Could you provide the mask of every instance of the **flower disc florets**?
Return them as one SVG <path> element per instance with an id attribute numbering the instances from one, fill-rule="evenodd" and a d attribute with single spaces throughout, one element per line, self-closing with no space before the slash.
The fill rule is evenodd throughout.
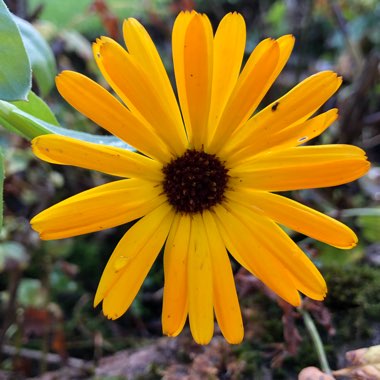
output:
<path id="1" fill-rule="evenodd" d="M 203 151 L 191 150 L 187 150 L 183 155 L 169 162 L 163 169 L 164 176 L 163 187 L 169 202 L 177 212 L 186 213 L 197 213 L 209 209 L 222 202 L 228 181 L 228 170 L 220 160 L 214 155 L 208 154 Z"/>

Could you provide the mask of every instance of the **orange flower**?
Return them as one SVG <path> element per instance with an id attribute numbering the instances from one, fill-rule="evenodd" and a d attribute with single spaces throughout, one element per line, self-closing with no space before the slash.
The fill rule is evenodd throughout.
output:
<path id="1" fill-rule="evenodd" d="M 293 49 L 294 37 L 287 35 L 276 40 L 266 39 L 257 46 L 241 71 L 246 35 L 244 19 L 237 13 L 226 14 L 214 35 L 208 17 L 194 12 L 179 13 L 173 28 L 173 58 L 179 105 L 157 50 L 143 26 L 133 18 L 124 22 L 124 38 L 128 51 L 111 39 L 102 36 L 94 45 L 94 57 L 103 75 L 122 102 L 92 80 L 78 73 L 66 71 L 57 77 L 57 89 L 72 106 L 111 133 L 135 147 L 138 152 L 52 135 L 41 136 L 33 140 L 33 151 L 43 160 L 57 164 L 78 166 L 125 178 L 86 191 L 49 208 L 32 219 L 32 226 L 45 239 L 58 239 L 106 229 L 141 218 L 128 230 L 115 249 L 103 273 L 95 298 L 95 306 L 103 301 L 103 313 L 113 320 L 124 314 L 131 304 L 162 247 L 164 246 L 164 287 L 162 321 L 164 333 L 172 337 L 180 333 L 188 316 L 193 337 L 200 344 L 207 344 L 213 336 L 214 314 L 226 341 L 239 344 L 243 337 L 243 325 L 228 253 L 286 301 L 296 306 L 300 304 L 300 292 L 316 300 L 322 300 L 326 292 L 326 282 L 311 261 L 277 224 L 283 225 L 341 249 L 350 249 L 358 242 L 355 234 L 340 222 L 274 192 L 339 185 L 355 180 L 368 171 L 369 164 L 362 149 L 347 145 L 299 146 L 321 133 L 337 119 L 337 109 L 312 116 L 341 86 L 341 78 L 329 71 L 318 73 L 306 79 L 282 97 L 254 115 L 255 110 L 285 65 Z"/>

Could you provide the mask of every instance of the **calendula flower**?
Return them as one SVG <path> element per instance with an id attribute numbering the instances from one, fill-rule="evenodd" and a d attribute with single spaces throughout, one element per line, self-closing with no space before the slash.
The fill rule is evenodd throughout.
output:
<path id="1" fill-rule="evenodd" d="M 90 79 L 78 73 L 65 71 L 57 77 L 57 89 L 71 105 L 101 127 L 135 147 L 137 152 L 55 135 L 44 135 L 33 140 L 33 150 L 40 159 L 56 164 L 78 166 L 125 178 L 83 192 L 53 206 L 34 217 L 31 223 L 42 239 L 61 239 L 113 227 L 139 219 L 126 233 L 113 252 L 100 280 L 94 304 L 102 303 L 104 315 L 113 320 L 124 314 L 131 304 L 160 251 L 164 247 L 164 283 L 162 321 L 163 332 L 172 337 L 180 333 L 188 316 L 192 336 L 200 344 L 207 344 L 213 336 L 214 314 L 226 341 L 239 344 L 243 337 L 243 325 L 228 252 L 242 265 L 286 301 L 295 306 L 300 304 L 300 292 L 313 299 L 322 300 L 326 293 L 326 282 L 311 261 L 278 225 L 282 225 L 336 247 L 347 249 L 354 247 L 358 239 L 347 226 L 323 214 L 275 193 L 284 191 L 340 185 L 357 179 L 370 168 L 364 152 L 357 147 L 346 145 L 300 146 L 321 133 L 336 120 L 338 112 L 334 109 L 312 116 L 338 90 L 342 80 L 334 72 L 326 71 L 310 76 L 278 100 L 252 116 L 260 102 L 287 62 L 294 44 L 293 35 L 264 40 L 256 47 L 241 71 L 246 35 L 244 19 L 237 13 L 226 14 L 214 34 L 207 16 L 193 12 L 179 13 L 173 27 L 172 42 L 175 77 L 179 100 L 178 104 L 163 64 L 149 35 L 136 19 L 127 19 L 122 27 L 127 50 L 110 38 L 102 37 L 93 44 L 95 60 L 102 74 L 118 98 Z"/>

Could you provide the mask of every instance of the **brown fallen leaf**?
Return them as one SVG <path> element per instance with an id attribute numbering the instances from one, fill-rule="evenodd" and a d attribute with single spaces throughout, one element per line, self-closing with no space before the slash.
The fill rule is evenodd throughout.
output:
<path id="1" fill-rule="evenodd" d="M 335 378 L 331 375 L 325 373 L 320 370 L 319 368 L 315 367 L 306 367 L 299 373 L 298 380 L 335 380 Z"/>
<path id="2" fill-rule="evenodd" d="M 343 376 L 348 377 L 351 379 L 366 380 L 376 380 L 380 379 L 380 345 L 376 345 L 378 346 L 373 346 L 350 351 L 346 352 L 346 358 L 350 366 L 333 372 L 334 375 L 339 377 Z"/>
<path id="3" fill-rule="evenodd" d="M 368 364 L 363 366 L 357 367 L 351 367 L 338 370 L 333 372 L 334 376 L 341 377 L 348 377 L 349 379 L 362 380 L 380 380 L 380 364 L 372 365 Z"/>
<path id="4" fill-rule="evenodd" d="M 351 365 L 355 365 L 355 366 L 359 365 L 370 364 L 380 364 L 380 345 L 375 345 L 377 346 L 373 346 L 359 349 L 355 350 L 349 351 L 345 354 L 347 360 L 349 361 Z"/>

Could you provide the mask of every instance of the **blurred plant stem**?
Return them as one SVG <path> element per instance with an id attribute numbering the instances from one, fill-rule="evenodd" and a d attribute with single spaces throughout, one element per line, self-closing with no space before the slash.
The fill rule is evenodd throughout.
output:
<path id="1" fill-rule="evenodd" d="M 348 49 L 350 52 L 354 63 L 356 67 L 355 72 L 359 72 L 362 67 L 363 62 L 360 51 L 357 47 L 351 40 L 346 27 L 346 22 L 343 15 L 340 5 L 335 1 L 330 3 L 331 10 L 337 22 L 338 27 L 342 34 Z"/>
<path id="2" fill-rule="evenodd" d="M 45 290 L 45 302 L 44 309 L 48 310 L 48 306 L 50 301 L 51 295 L 51 291 L 50 280 L 52 269 L 52 259 L 50 255 L 46 255 L 42 261 L 42 272 L 41 281 L 42 285 Z M 41 350 L 42 354 L 40 364 L 40 373 L 42 374 L 46 372 L 48 368 L 48 361 L 47 359 L 49 351 L 49 339 L 51 331 L 51 328 L 46 328 L 43 335 L 42 340 L 42 345 Z"/>
<path id="3" fill-rule="evenodd" d="M 9 298 L 4 313 L 4 317 L 0 332 L 0 361 L 1 363 L 2 351 L 2 347 L 3 347 L 7 331 L 9 327 L 15 320 L 16 311 L 17 291 L 21 280 L 22 270 L 18 268 L 9 271 L 8 292 Z"/>
<path id="4" fill-rule="evenodd" d="M 327 374 L 331 374 L 332 372 L 329 365 L 323 345 L 322 341 L 319 334 L 314 322 L 308 311 L 307 311 L 301 307 L 298 310 L 302 316 L 307 330 L 312 340 L 315 349 L 317 353 L 322 371 Z"/>

